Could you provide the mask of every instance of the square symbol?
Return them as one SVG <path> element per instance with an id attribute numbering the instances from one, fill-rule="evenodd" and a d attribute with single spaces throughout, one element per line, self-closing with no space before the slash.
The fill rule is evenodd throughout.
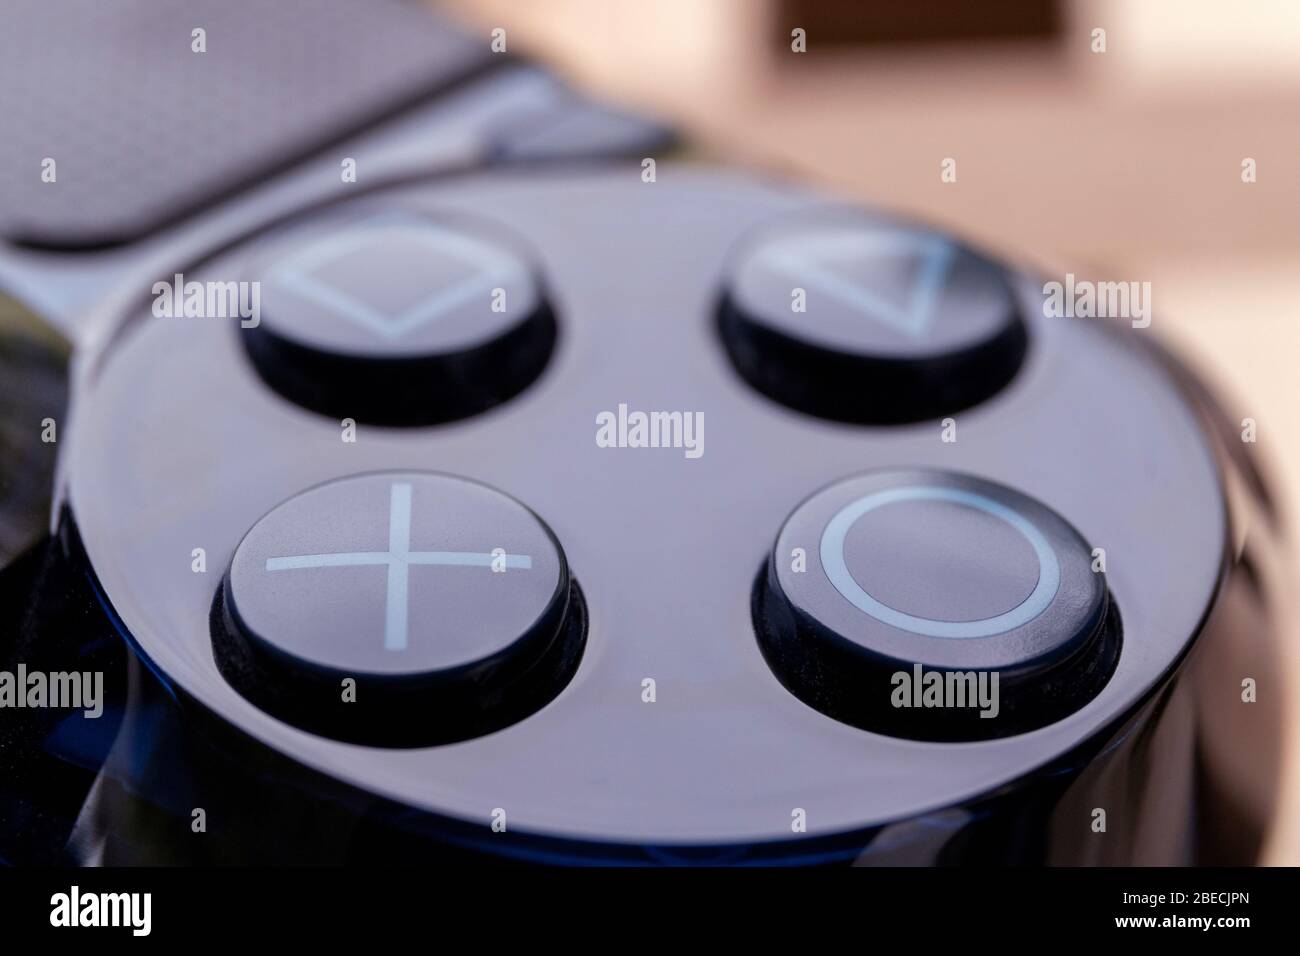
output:
<path id="1" fill-rule="evenodd" d="M 311 245 L 275 266 L 268 280 L 381 337 L 393 340 L 436 320 L 479 295 L 486 297 L 492 289 L 523 278 L 524 265 L 503 249 L 471 237 L 427 224 L 388 220 L 369 222 Z"/>

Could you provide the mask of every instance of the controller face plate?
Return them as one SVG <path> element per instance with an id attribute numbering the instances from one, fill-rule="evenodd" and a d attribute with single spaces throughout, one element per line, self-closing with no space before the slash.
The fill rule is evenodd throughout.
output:
<path id="1" fill-rule="evenodd" d="M 339 421 L 293 405 L 267 386 L 248 360 L 234 319 L 153 317 L 146 292 L 159 276 L 141 277 L 141 300 L 82 376 L 65 473 L 67 497 L 89 560 L 107 598 L 140 649 L 158 671 L 216 714 L 276 750 L 343 781 L 414 807 L 487 825 L 494 807 L 507 810 L 511 829 L 595 841 L 717 845 L 791 838 L 791 810 L 806 810 L 808 836 L 856 830 L 963 801 L 1015 780 L 1097 734 L 1145 697 L 1189 647 L 1217 590 L 1226 550 L 1226 518 L 1217 469 L 1196 418 L 1162 368 L 1125 336 L 1089 320 L 1044 319 L 1040 280 L 1012 273 L 1030 343 L 1019 372 L 999 393 L 957 415 L 957 442 L 943 443 L 936 419 L 886 427 L 834 423 L 787 409 L 754 391 L 733 369 L 714 322 L 731 258 L 755 228 L 827 205 L 824 197 L 730 174 L 664 164 L 655 184 L 640 183 L 636 168 L 473 176 L 405 188 L 357 200 L 358 215 L 470 216 L 502 225 L 532 253 L 559 332 L 548 366 L 521 394 L 476 416 L 433 427 L 358 426 L 356 443 L 343 442 Z M 483 483 L 520 501 L 552 529 L 587 603 L 586 646 L 572 680 L 538 711 L 493 733 L 440 746 L 398 748 L 341 742 L 284 724 L 240 696 L 214 663 L 208 616 L 223 573 L 248 529 L 283 502 L 326 481 L 374 471 L 443 473 Z M 791 694 L 772 672 L 756 639 L 749 601 L 755 577 L 796 505 L 840 479 L 884 468 L 953 470 L 999 483 L 1042 502 L 1107 555 L 1106 583 L 1123 620 L 1124 641 L 1114 673 L 1096 697 L 1056 723 L 1000 739 L 938 744 L 873 733 L 828 717 Z M 702 413 L 707 426 L 699 458 L 679 448 L 599 448 L 596 417 L 620 407 Z M 243 277 L 257 245 L 234 244 L 205 263 L 176 263 L 189 281 Z M 206 549 L 207 573 L 190 569 L 194 548 Z M 656 702 L 642 700 L 647 677 L 656 681 Z"/>

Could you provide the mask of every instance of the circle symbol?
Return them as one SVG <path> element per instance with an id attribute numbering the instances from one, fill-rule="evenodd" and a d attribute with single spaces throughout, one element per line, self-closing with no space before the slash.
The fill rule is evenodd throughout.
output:
<path id="1" fill-rule="evenodd" d="M 754 588 L 751 605 L 757 641 L 772 672 L 790 692 L 823 714 L 855 727 L 913 740 L 976 740 L 1019 734 L 1063 718 L 1096 696 L 1116 669 L 1121 641 L 1119 618 L 1102 574 L 1092 572 L 1090 545 L 1062 516 L 1027 494 L 982 478 L 935 469 L 869 471 L 824 488 L 798 505 L 786 520 Z M 941 685 L 953 700 L 915 706 L 898 698 L 899 686 L 919 687 Z M 988 709 L 972 708 L 967 690 L 982 681 Z M 791 561 L 811 542 L 816 559 Z"/>
<path id="2" fill-rule="evenodd" d="M 982 494 L 950 487 L 924 486 L 890 489 L 863 496 L 844 506 L 827 524 L 820 543 L 821 561 L 826 574 L 838 592 L 858 609 L 884 623 L 914 633 L 932 637 L 957 639 L 988 637 L 1027 624 L 1044 611 L 1056 596 L 1060 581 L 1060 568 L 1054 550 L 1041 532 L 1018 512 Z M 849 570 L 844 555 L 845 540 L 850 529 L 859 518 L 874 510 L 896 502 L 925 500 L 949 502 L 973 508 L 1003 520 L 1027 539 L 1033 549 L 1039 565 L 1039 578 L 1031 594 L 1019 605 L 997 616 L 967 621 L 945 621 L 908 614 L 878 601 L 860 585 Z"/>

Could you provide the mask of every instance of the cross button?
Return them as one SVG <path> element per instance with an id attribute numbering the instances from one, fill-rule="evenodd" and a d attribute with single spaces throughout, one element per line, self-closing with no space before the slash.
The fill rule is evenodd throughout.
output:
<path id="1" fill-rule="evenodd" d="M 513 499 L 473 482 L 433 473 L 368 474 L 322 485 L 291 498 L 260 520 L 240 543 L 229 572 L 229 593 L 242 631 L 292 657 L 337 670 L 397 674 L 438 670 L 470 663 L 508 648 L 539 618 L 554 599 L 565 570 L 556 540 L 534 514 Z"/>
<path id="2" fill-rule="evenodd" d="M 212 609 L 213 658 L 225 679 L 252 704 L 291 725 L 338 739 L 383 746 L 425 746 L 478 736 L 509 725 L 541 707 L 563 688 L 579 664 L 586 634 L 585 606 L 556 537 L 537 515 L 515 499 L 479 483 L 447 475 L 417 472 L 361 474 L 320 485 L 287 499 L 255 523 L 237 547 Z"/>
<path id="3" fill-rule="evenodd" d="M 491 568 L 495 571 L 504 571 L 510 568 L 531 569 L 532 561 L 529 555 L 507 554 L 499 549 L 494 553 L 459 551 L 410 551 L 412 488 L 407 482 L 394 482 L 391 486 L 388 551 L 384 552 L 336 552 L 273 557 L 266 559 L 265 566 L 268 572 L 301 569 L 382 565 L 387 566 L 387 586 L 384 645 L 387 650 L 406 650 L 408 642 L 409 569 L 411 565 L 443 565 Z"/>

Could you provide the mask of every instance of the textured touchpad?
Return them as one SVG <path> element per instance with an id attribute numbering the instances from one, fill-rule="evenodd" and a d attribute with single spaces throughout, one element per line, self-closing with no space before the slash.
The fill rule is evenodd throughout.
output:
<path id="1" fill-rule="evenodd" d="M 310 153 L 496 62 L 487 42 L 457 32 L 416 4 L 394 0 L 279 0 L 250 7 L 225 0 L 6 0 L 0 47 L 0 233 L 11 240 L 45 247 L 84 248 L 130 241 L 222 195 L 265 178 L 287 162 Z M 199 28 L 207 51 L 195 52 Z"/>

